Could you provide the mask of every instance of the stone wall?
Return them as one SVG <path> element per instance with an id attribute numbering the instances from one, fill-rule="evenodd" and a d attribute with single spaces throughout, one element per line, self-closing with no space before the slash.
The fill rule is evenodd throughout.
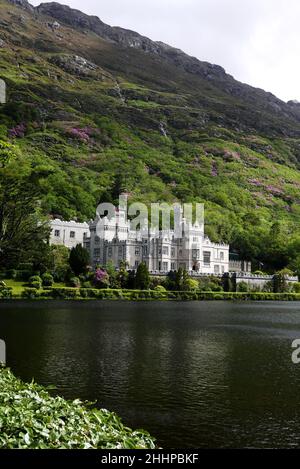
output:
<path id="1" fill-rule="evenodd" d="M 252 268 L 251 261 L 231 260 L 229 262 L 229 270 L 231 273 L 235 273 L 244 272 L 251 273 Z"/>
<path id="2" fill-rule="evenodd" d="M 243 282 L 248 284 L 251 287 L 257 287 L 264 288 L 269 282 L 273 282 L 275 276 L 271 275 L 261 275 L 253 274 L 246 272 L 241 272 L 237 273 L 234 273 L 231 278 L 236 283 L 236 287 L 238 284 Z M 298 277 L 294 276 L 296 277 L 287 277 L 286 279 L 288 283 L 294 283 L 298 282 Z"/>

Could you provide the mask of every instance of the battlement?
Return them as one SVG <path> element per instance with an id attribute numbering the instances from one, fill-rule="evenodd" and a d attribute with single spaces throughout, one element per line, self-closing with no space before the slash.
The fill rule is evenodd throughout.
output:
<path id="1" fill-rule="evenodd" d="M 77 228 L 82 228 L 89 229 L 89 224 L 85 222 L 78 222 L 73 220 L 69 221 L 65 221 L 58 219 L 55 219 L 51 220 L 51 226 L 53 227 L 56 225 L 58 225 L 62 227 L 67 227 L 72 228 L 70 227 Z"/>

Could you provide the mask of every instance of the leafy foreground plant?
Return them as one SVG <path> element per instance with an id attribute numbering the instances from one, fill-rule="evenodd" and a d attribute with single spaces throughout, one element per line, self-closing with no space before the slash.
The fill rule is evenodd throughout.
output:
<path id="1" fill-rule="evenodd" d="M 9 369 L 0 368 L 0 449 L 7 449 L 15 448 L 24 449 L 124 449 L 147 449 L 155 447 L 154 439 L 145 431 L 134 431 L 124 426 L 117 415 L 106 410 L 87 409 L 80 400 L 68 401 L 60 397 L 51 397 L 46 389 L 34 383 L 27 384 L 16 378 Z"/>

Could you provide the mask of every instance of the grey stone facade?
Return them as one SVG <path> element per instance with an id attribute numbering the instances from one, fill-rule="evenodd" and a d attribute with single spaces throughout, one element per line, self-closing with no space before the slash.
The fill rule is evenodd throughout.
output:
<path id="1" fill-rule="evenodd" d="M 229 271 L 229 245 L 212 243 L 204 234 L 204 224 L 198 225 L 191 225 L 183 222 L 183 237 L 179 239 L 175 238 L 174 230 L 169 230 L 156 232 L 149 229 L 147 237 L 142 237 L 141 233 L 130 230 L 130 223 L 126 218 L 126 211 L 116 211 L 116 216 L 110 220 L 106 217 L 102 219 L 97 219 L 90 223 L 90 238 L 85 238 L 84 245 L 91 253 L 91 261 L 93 266 L 99 265 L 104 266 L 111 262 L 117 269 L 123 261 L 130 270 L 135 270 L 141 262 L 145 262 L 150 272 L 154 274 L 161 273 L 167 273 L 172 270 L 178 270 L 180 267 L 192 273 L 221 275 Z"/>
<path id="2" fill-rule="evenodd" d="M 251 273 L 252 267 L 251 262 L 249 261 L 234 260 L 230 260 L 229 263 L 229 271 L 232 273 L 238 273 L 242 272 Z"/>
<path id="3" fill-rule="evenodd" d="M 50 245 L 63 245 L 70 249 L 74 247 L 79 244 L 84 245 L 85 238 L 90 236 L 89 226 L 88 223 L 80 223 L 73 221 L 66 222 L 59 219 L 51 220 L 50 226 L 51 224 Z"/>
<path id="4" fill-rule="evenodd" d="M 237 288 L 240 283 L 247 283 L 249 287 L 253 287 L 253 288 L 257 287 L 261 289 L 265 288 L 268 284 L 273 283 L 274 279 L 274 275 L 262 275 L 252 274 L 248 272 L 240 272 L 232 275 L 232 279 L 233 279 L 235 283 Z M 287 277 L 286 278 L 287 283 L 294 283 L 298 282 L 298 277 L 296 276 Z"/>

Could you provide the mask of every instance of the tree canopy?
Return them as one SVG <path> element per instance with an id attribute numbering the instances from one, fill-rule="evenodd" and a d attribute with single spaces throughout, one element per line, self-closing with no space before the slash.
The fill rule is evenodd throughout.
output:
<path id="1" fill-rule="evenodd" d="M 3 267 L 15 267 L 22 262 L 32 262 L 39 265 L 47 256 L 49 249 L 47 242 L 50 231 L 49 225 L 46 220 L 42 215 L 40 209 L 40 200 L 41 190 L 40 181 L 45 175 L 45 169 L 34 165 L 26 160 L 26 156 L 19 151 L 11 144 L 0 141 L 0 265 Z"/>

